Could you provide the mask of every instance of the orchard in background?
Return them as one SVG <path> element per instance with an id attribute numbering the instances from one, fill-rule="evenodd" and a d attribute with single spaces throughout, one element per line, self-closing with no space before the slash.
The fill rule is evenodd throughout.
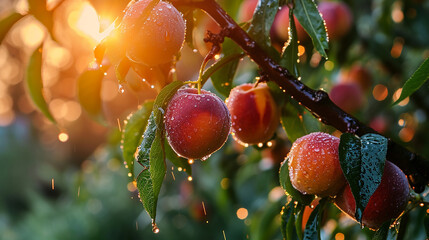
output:
<path id="1" fill-rule="evenodd" d="M 59 1 L 27 0 L 7 7 L 0 21 L 0 64 L 4 69 L 1 79 L 0 123 L 7 133 L 26 125 L 52 163 L 45 163 L 48 170 L 22 175 L 21 179 L 46 185 L 46 173 L 65 177 L 69 168 L 75 183 L 55 185 L 54 176 L 50 180 L 50 193 L 27 190 L 37 197 L 20 199 L 25 207 L 13 207 L 6 211 L 1 239 L 56 239 L 61 236 L 83 239 L 153 238 L 167 239 L 424 239 L 429 237 L 429 138 L 427 134 L 429 61 L 428 24 L 429 5 L 423 1 L 363 2 L 359 1 L 265 0 L 226 1 L 221 0 Z M 58 227 L 49 232 L 34 230 L 47 227 L 42 220 L 49 208 L 43 208 L 44 204 L 64 213 L 55 216 Z M 127 205 L 124 200 L 108 201 L 117 188 L 128 190 L 121 195 L 144 208 Z M 15 197 L 7 197 L 3 205 L 9 208 Z M 114 227 L 116 220 L 133 229 Z M 16 169 L 32 170 L 31 166 L 22 165 Z M 55 196 L 51 205 L 44 195 Z M 12 222 L 15 209 L 22 213 Z M 113 190 L 107 194 L 93 188 Z M 85 222 L 94 222 L 92 227 L 85 228 Z M 3 174 L 8 181 L 13 171 Z M 21 231 L 21 226 L 29 226 L 30 231 Z M 18 151 L 6 146 L 12 155 Z M 57 148 L 61 154 L 48 154 Z"/>

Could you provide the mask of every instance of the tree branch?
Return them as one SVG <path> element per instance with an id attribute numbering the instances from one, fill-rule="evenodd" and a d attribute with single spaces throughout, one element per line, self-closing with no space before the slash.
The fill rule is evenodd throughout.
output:
<path id="1" fill-rule="evenodd" d="M 214 0 L 173 0 L 173 4 L 177 6 L 185 6 L 199 8 L 206 12 L 223 28 L 227 36 L 237 43 L 254 62 L 269 76 L 270 80 L 274 82 L 289 95 L 304 106 L 316 117 L 325 124 L 331 125 L 340 131 L 354 134 L 361 136 L 367 133 L 376 133 L 376 131 L 360 122 L 355 118 L 342 110 L 331 101 L 327 93 L 321 90 L 313 90 L 297 79 L 286 69 L 282 67 L 266 54 L 264 50 L 241 28 L 237 24 Z M 402 146 L 394 142 L 389 139 L 387 159 L 401 168 L 408 177 L 410 184 L 416 192 L 422 192 L 429 181 L 429 162 L 425 159 L 411 152 Z"/>

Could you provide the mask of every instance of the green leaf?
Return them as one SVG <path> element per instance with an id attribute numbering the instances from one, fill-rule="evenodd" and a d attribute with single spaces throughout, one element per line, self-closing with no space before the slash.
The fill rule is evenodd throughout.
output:
<path id="1" fill-rule="evenodd" d="M 429 216 L 427 213 L 424 218 L 424 222 L 423 220 L 424 224 L 426 233 L 426 237 L 429 238 Z"/>
<path id="2" fill-rule="evenodd" d="M 186 28 L 185 41 L 191 49 L 194 49 L 193 38 L 193 33 L 195 21 L 194 15 L 194 11 L 192 10 L 190 10 L 184 14 L 185 24 L 186 22 Z"/>
<path id="3" fill-rule="evenodd" d="M 278 0 L 259 0 L 258 4 L 255 10 L 253 17 L 252 22 L 249 29 L 249 34 L 262 48 L 266 50 L 270 48 L 271 44 L 270 35 L 270 30 L 272 25 L 274 21 L 275 16 L 278 10 L 279 2 Z"/>
<path id="4" fill-rule="evenodd" d="M 13 25 L 25 16 L 15 12 L 13 12 L 4 18 L 0 20 L 0 44 L 1 44 L 3 40 Z"/>
<path id="5" fill-rule="evenodd" d="M 311 213 L 306 225 L 303 238 L 305 240 L 310 240 L 321 239 L 320 236 L 320 224 L 323 214 L 323 212 L 327 202 L 326 199 L 322 199 L 316 207 Z"/>
<path id="6" fill-rule="evenodd" d="M 137 186 L 143 205 L 151 218 L 155 221 L 158 197 L 166 172 L 166 163 L 165 165 L 166 152 L 164 148 L 165 136 L 163 117 L 165 110 L 162 108 L 166 107 L 171 98 L 184 83 L 179 81 L 174 81 L 161 90 L 154 102 L 152 111 L 145 131 L 143 135 L 143 139 L 139 149 L 137 160 L 144 168 L 137 178 Z"/>
<path id="7" fill-rule="evenodd" d="M 168 143 L 168 142 L 169 141 L 165 140 L 164 146 L 166 157 L 169 161 L 173 163 L 177 168 L 182 168 L 190 177 L 192 174 L 192 166 L 189 164 L 188 159 L 183 158 L 178 156 L 171 147 Z"/>
<path id="8" fill-rule="evenodd" d="M 294 224 L 295 220 L 294 211 L 295 206 L 294 201 L 291 201 L 285 205 L 282 209 L 281 214 L 281 230 L 283 237 L 284 240 L 298 239 L 297 238 L 296 234 L 294 231 Z"/>
<path id="9" fill-rule="evenodd" d="M 128 167 L 128 169 L 131 174 L 132 179 L 134 179 L 134 163 L 135 155 L 137 148 L 142 140 L 142 136 L 147 125 L 152 109 L 153 105 L 153 101 L 147 101 L 135 112 L 127 117 L 126 123 L 123 131 L 122 144 L 123 156 L 126 163 Z"/>
<path id="10" fill-rule="evenodd" d="M 374 235 L 372 239 L 373 240 L 385 240 L 387 239 L 390 226 L 390 221 L 387 221 L 380 227 Z"/>
<path id="11" fill-rule="evenodd" d="M 307 134 L 307 132 L 304 126 L 303 121 L 302 114 L 296 109 L 294 105 L 290 103 L 286 103 L 283 107 L 281 113 L 281 122 L 283 127 L 287 134 L 290 141 L 293 142 L 297 139 Z"/>
<path id="12" fill-rule="evenodd" d="M 291 36 L 288 45 L 284 50 L 281 57 L 280 64 L 282 66 L 289 70 L 295 77 L 299 77 L 298 60 L 298 40 L 296 27 L 292 8 L 289 9 L 290 28 L 290 32 Z"/>
<path id="13" fill-rule="evenodd" d="M 102 122 L 104 118 L 103 116 L 101 96 L 102 81 L 104 77 L 104 68 L 97 67 L 89 69 L 81 74 L 78 79 L 78 98 L 82 107 L 91 117 L 97 121 Z"/>
<path id="14" fill-rule="evenodd" d="M 396 101 L 392 104 L 395 105 L 411 95 L 421 87 L 429 78 L 429 58 L 427 58 L 419 67 L 413 74 L 405 83 L 402 89 L 402 91 L 400 96 L 397 101 Z"/>
<path id="15" fill-rule="evenodd" d="M 298 21 L 309 35 L 311 37 L 313 44 L 316 49 L 323 57 L 327 58 L 327 54 L 325 50 L 329 48 L 328 39 L 325 27 L 325 24 L 318 10 L 316 5 L 313 0 L 296 0 L 295 3 L 294 14 Z"/>
<path id="16" fill-rule="evenodd" d="M 41 73 L 42 69 L 42 59 L 43 45 L 36 49 L 30 58 L 27 68 L 26 75 L 26 79 L 27 87 L 30 96 L 33 102 L 37 107 L 51 122 L 56 123 L 56 122 L 50 111 L 46 101 L 44 97 L 43 88 L 43 82 Z"/>
<path id="17" fill-rule="evenodd" d="M 313 199 L 313 195 L 305 195 L 300 192 L 294 188 L 290 181 L 290 179 L 288 165 L 289 158 L 287 157 L 282 163 L 280 167 L 279 173 L 279 177 L 280 185 L 283 189 L 287 195 L 291 196 L 294 201 L 296 201 L 295 200 L 304 205 L 309 205 Z"/>
<path id="18" fill-rule="evenodd" d="M 384 165 L 387 152 L 387 139 L 380 135 L 376 134 L 367 134 L 361 137 L 360 139 L 349 133 L 344 133 L 341 137 L 339 148 L 339 154 L 341 167 L 346 178 L 349 184 L 356 203 L 355 217 L 359 223 L 361 221 L 363 212 L 370 198 L 377 188 L 381 180 L 384 169 Z"/>
<path id="19" fill-rule="evenodd" d="M 211 77 L 213 85 L 218 92 L 226 97 L 228 96 L 233 86 L 233 81 L 238 65 L 240 59 L 243 55 L 240 48 L 230 39 L 225 39 L 225 41 L 222 45 L 222 51 L 224 56 L 209 68 L 206 72 L 211 73 Z"/>

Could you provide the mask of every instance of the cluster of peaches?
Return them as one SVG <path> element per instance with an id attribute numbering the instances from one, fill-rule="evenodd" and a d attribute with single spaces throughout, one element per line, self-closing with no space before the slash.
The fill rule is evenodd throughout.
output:
<path id="1" fill-rule="evenodd" d="M 226 103 L 213 93 L 192 88 L 182 88 L 173 96 L 165 110 L 164 121 L 168 142 L 178 155 L 191 159 L 205 159 L 222 147 L 231 132 L 235 140 L 243 144 L 252 145 L 265 142 L 271 139 L 280 122 L 280 110 L 266 83 L 240 85 L 232 89 Z M 338 153 L 339 139 L 326 133 L 317 132 L 302 137 L 295 141 L 288 155 L 289 173 L 292 185 L 301 193 L 334 198 L 336 205 L 346 213 L 353 217 L 355 210 L 355 201 L 340 166 Z M 160 0 L 150 11 L 146 10 L 153 1 L 141 0 L 128 7 L 121 24 L 121 31 L 129 41 L 125 50 L 127 56 L 132 62 L 151 67 L 167 63 L 179 52 L 183 44 L 185 35 L 185 23 L 180 12 L 169 3 Z M 386 162 L 381 183 L 371 198 L 363 214 L 363 224 L 373 229 L 379 228 L 381 224 L 390 219 L 395 218 L 403 211 L 408 202 L 409 188 L 406 177 L 399 168 L 390 162 Z M 351 18 L 349 10 L 342 4 L 335 2 L 323 2 L 318 6 L 325 19 L 326 23 L 331 39 L 340 38 L 350 27 Z M 272 28 L 272 39 L 286 41 L 288 32 L 282 29 L 281 19 L 286 18 L 289 23 L 287 7 L 283 7 L 278 13 Z M 258 0 L 246 0 L 243 9 L 253 9 L 250 14 L 241 13 L 240 17 L 242 21 L 247 21 L 252 15 Z M 347 97 L 333 92 L 331 97 L 334 101 L 341 102 Z M 298 25 L 298 36 L 303 42 L 307 36 L 303 29 Z M 343 106 L 347 111 L 355 111 L 355 100 Z M 348 20 L 339 22 L 335 19 L 337 15 L 345 15 Z M 344 93 L 345 89 L 340 89 L 338 93 Z M 368 88 L 367 83 L 360 88 Z M 348 88 L 343 86 L 337 88 Z"/>

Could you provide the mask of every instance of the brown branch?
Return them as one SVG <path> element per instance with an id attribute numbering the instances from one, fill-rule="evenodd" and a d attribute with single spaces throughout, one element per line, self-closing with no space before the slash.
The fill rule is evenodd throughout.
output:
<path id="1" fill-rule="evenodd" d="M 263 72 L 269 76 L 271 81 L 274 81 L 281 89 L 285 89 L 289 95 L 304 106 L 316 117 L 324 123 L 332 126 L 342 132 L 352 133 L 361 136 L 367 133 L 376 133 L 376 131 L 360 122 L 355 118 L 342 110 L 331 101 L 327 93 L 321 90 L 313 90 L 297 79 L 286 69 L 282 67 L 271 58 L 265 52 L 214 0 L 173 0 L 173 4 L 180 6 L 188 6 L 202 9 L 214 19 L 223 29 L 228 37 L 237 43 L 255 63 L 259 65 Z M 429 181 L 429 162 L 425 159 L 411 152 L 402 146 L 394 142 L 389 139 L 387 159 L 394 163 L 404 171 L 408 176 L 409 181 L 411 185 L 416 192 L 422 192 Z"/>

